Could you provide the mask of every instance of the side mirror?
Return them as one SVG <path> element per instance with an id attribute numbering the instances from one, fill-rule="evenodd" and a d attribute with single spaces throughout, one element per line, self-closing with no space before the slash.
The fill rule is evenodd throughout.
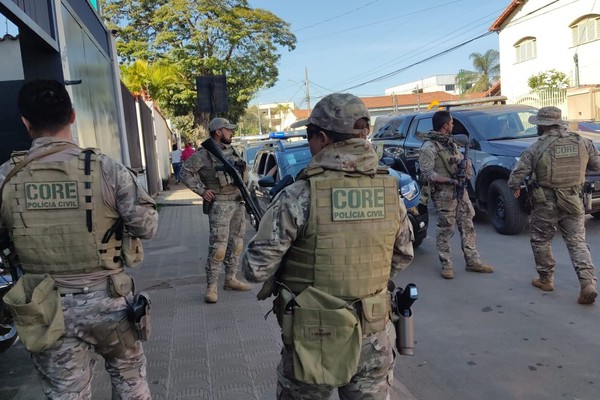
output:
<path id="1" fill-rule="evenodd" d="M 463 147 L 467 145 L 470 141 L 468 136 L 464 134 L 457 134 L 453 136 L 456 142 Z"/>
<path id="2" fill-rule="evenodd" d="M 275 186 L 275 180 L 273 176 L 266 175 L 259 179 L 257 182 L 260 187 L 271 187 Z"/>

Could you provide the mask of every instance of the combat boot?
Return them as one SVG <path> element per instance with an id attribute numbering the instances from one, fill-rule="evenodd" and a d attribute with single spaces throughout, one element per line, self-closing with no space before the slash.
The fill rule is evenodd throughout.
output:
<path id="1" fill-rule="evenodd" d="M 492 273 L 494 270 L 492 266 L 490 265 L 484 264 L 481 262 L 477 262 L 479 263 L 467 264 L 465 270 L 469 272 L 486 273 Z"/>
<path id="2" fill-rule="evenodd" d="M 543 291 L 552 291 L 554 290 L 553 279 L 553 274 L 545 274 L 541 273 L 540 272 L 539 277 L 534 278 L 531 283 L 532 283 L 532 285 L 542 290 Z"/>
<path id="3" fill-rule="evenodd" d="M 580 295 L 579 293 L 578 304 L 593 304 L 597 295 L 596 285 L 588 281 L 581 284 Z"/>
<path id="4" fill-rule="evenodd" d="M 218 297 L 217 290 L 217 286 L 216 284 L 212 284 L 207 287 L 207 288 L 205 296 L 205 303 L 217 303 Z"/>
<path id="5" fill-rule="evenodd" d="M 251 288 L 251 286 L 236 279 L 234 275 L 230 277 L 226 277 L 223 288 L 226 290 L 245 291 L 249 291 Z"/>
<path id="6" fill-rule="evenodd" d="M 454 278 L 454 274 L 453 269 L 451 266 L 445 266 L 447 267 L 442 267 L 441 274 L 441 276 L 445 279 L 452 279 Z"/>

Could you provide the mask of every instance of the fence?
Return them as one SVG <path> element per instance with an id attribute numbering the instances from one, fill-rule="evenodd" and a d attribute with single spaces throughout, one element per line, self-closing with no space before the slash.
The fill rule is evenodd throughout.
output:
<path id="1" fill-rule="evenodd" d="M 554 90 L 533 91 L 523 95 L 508 99 L 508 102 L 512 104 L 522 104 L 532 106 L 538 108 L 549 106 L 553 106 L 562 110 L 562 114 L 565 118 L 568 115 L 567 110 L 567 89 L 556 89 Z"/>

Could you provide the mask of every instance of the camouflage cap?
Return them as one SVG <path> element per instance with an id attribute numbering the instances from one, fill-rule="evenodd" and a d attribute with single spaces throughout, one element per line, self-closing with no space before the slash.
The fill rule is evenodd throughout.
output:
<path id="1" fill-rule="evenodd" d="M 362 118 L 370 119 L 369 113 L 365 105 L 361 99 L 353 95 L 346 93 L 333 93 L 322 98 L 315 106 L 308 119 L 298 121 L 291 125 L 292 128 L 313 124 L 325 130 L 341 133 L 356 135 L 365 135 L 365 130 L 367 134 L 369 129 L 354 129 L 355 122 Z"/>
<path id="2" fill-rule="evenodd" d="M 213 132 L 219 129 L 225 128 L 228 129 L 232 130 L 236 128 L 236 124 L 231 124 L 227 119 L 223 118 L 214 118 L 214 119 L 210 121 L 209 126 L 208 125 L 209 132 Z"/>
<path id="3" fill-rule="evenodd" d="M 568 122 L 562 119 L 562 114 L 560 109 L 556 107 L 551 106 L 547 107 L 539 108 L 537 116 L 530 116 L 528 120 L 531 124 L 547 126 L 555 125 L 568 126 Z"/>

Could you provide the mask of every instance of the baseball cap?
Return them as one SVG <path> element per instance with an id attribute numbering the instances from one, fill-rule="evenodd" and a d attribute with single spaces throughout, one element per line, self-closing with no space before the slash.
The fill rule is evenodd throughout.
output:
<path id="1" fill-rule="evenodd" d="M 568 126 L 568 122 L 562 119 L 562 114 L 560 109 L 556 107 L 551 106 L 547 107 L 539 108 L 537 116 L 530 116 L 528 120 L 531 124 L 547 126 L 556 125 Z"/>
<path id="2" fill-rule="evenodd" d="M 237 125 L 233 124 L 230 123 L 227 119 L 223 118 L 214 118 L 214 119 L 210 121 L 208 128 L 209 132 L 212 132 L 222 128 L 231 129 L 231 130 L 235 129 Z"/>
<path id="3" fill-rule="evenodd" d="M 301 120 L 296 122 L 291 125 L 292 128 L 313 124 L 325 130 L 341 133 L 356 135 L 365 135 L 365 129 L 354 129 L 355 122 L 362 118 L 371 119 L 366 107 L 361 99 L 351 94 L 345 93 L 333 93 L 322 98 L 315 106 L 308 119 Z"/>

